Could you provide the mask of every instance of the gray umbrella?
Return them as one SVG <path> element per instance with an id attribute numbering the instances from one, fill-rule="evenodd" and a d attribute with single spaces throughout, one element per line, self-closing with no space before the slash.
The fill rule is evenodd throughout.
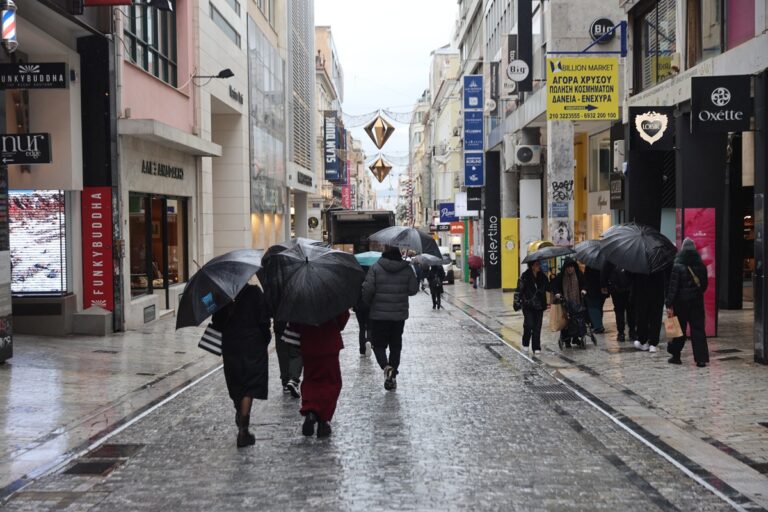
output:
<path id="1" fill-rule="evenodd" d="M 530 263 L 536 261 L 546 260 L 575 253 L 575 251 L 570 247 L 560 246 L 548 246 L 540 249 L 534 252 L 530 253 L 524 258 L 523 263 Z"/>
<path id="2" fill-rule="evenodd" d="M 605 259 L 601 251 L 601 242 L 598 240 L 587 240 L 576 245 L 575 248 L 577 260 L 582 262 L 588 267 L 598 270 L 602 269 L 605 263 Z"/>
<path id="3" fill-rule="evenodd" d="M 369 240 L 381 243 L 385 245 L 413 251 L 417 253 L 425 254 L 429 254 L 438 258 L 442 258 L 438 245 L 430 235 L 414 228 L 402 226 L 392 226 L 379 231 L 370 236 Z"/>

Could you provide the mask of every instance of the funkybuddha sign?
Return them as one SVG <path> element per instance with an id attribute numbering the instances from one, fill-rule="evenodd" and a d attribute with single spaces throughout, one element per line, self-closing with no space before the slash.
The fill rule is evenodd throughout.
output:
<path id="1" fill-rule="evenodd" d="M 564 58 L 547 58 L 547 119 L 552 120 L 570 120 L 574 121 L 595 120 L 619 120 L 619 59 L 612 57 L 564 57 Z"/>

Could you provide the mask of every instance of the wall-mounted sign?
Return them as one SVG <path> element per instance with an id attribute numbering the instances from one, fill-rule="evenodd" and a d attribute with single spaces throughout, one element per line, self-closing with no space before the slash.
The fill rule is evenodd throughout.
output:
<path id="1" fill-rule="evenodd" d="M 337 126 L 337 114 L 333 111 L 325 111 L 324 114 L 323 146 L 325 179 L 331 181 L 338 181 L 340 177 L 340 169 L 337 150 L 338 149 Z"/>
<path id="2" fill-rule="evenodd" d="M 440 220 L 441 223 L 447 223 L 454 222 L 459 220 L 456 216 L 454 203 L 440 203 L 438 205 Z"/>
<path id="3" fill-rule="evenodd" d="M 482 209 L 482 190 L 479 188 L 467 188 L 467 209 L 470 211 L 478 211 Z"/>
<path id="4" fill-rule="evenodd" d="M 728 76 L 692 77 L 691 122 L 693 131 L 718 132 L 740 132 L 750 130 L 750 121 L 753 110 L 753 102 L 751 96 L 751 76 Z"/>
<path id="5" fill-rule="evenodd" d="M 630 149 L 638 150 L 668 151 L 674 149 L 674 107 L 630 107 Z"/>
<path id="6" fill-rule="evenodd" d="M 318 218 L 313 216 L 308 218 L 308 227 L 311 229 L 316 229 L 319 225 L 319 220 Z"/>
<path id="7" fill-rule="evenodd" d="M 614 22 L 607 18 L 599 18 L 592 22 L 589 30 L 589 34 L 592 40 L 598 42 L 598 44 L 609 44 L 615 37 L 615 31 L 613 31 L 615 24 Z"/>
<path id="8" fill-rule="evenodd" d="M 547 58 L 547 116 L 549 120 L 619 120 L 619 59 L 614 57 L 563 57 L 563 58 Z"/>
<path id="9" fill-rule="evenodd" d="M 230 98 L 242 105 L 244 103 L 244 99 L 242 94 L 230 85 L 229 88 L 229 94 Z"/>
<path id="10" fill-rule="evenodd" d="M 518 1 L 516 21 L 517 29 L 517 54 L 516 59 L 524 62 L 530 70 L 533 66 L 533 13 L 532 15 L 533 2 Z M 529 92 L 533 90 L 533 86 L 532 73 L 529 72 L 526 77 L 516 82 L 518 92 Z"/>
<path id="11" fill-rule="evenodd" d="M 482 111 L 464 111 L 464 151 L 482 151 L 484 146 L 484 122 L 483 124 L 484 115 Z"/>
<path id="12" fill-rule="evenodd" d="M 5 63 L 0 65 L 0 90 L 11 89 L 62 89 L 68 87 L 68 75 L 66 63 L 29 63 L 19 64 Z"/>
<path id="13" fill-rule="evenodd" d="M 82 193 L 82 219 L 84 308 L 88 308 L 96 306 L 110 311 L 114 310 L 113 291 L 112 206 L 112 187 L 85 187 Z"/>
<path id="14" fill-rule="evenodd" d="M 0 135 L 0 160 L 4 165 L 25 164 L 46 164 L 51 163 L 52 159 L 51 148 L 51 138 L 50 134 L 44 133 L 29 133 L 27 134 L 6 134 Z"/>
<path id="15" fill-rule="evenodd" d="M 180 167 L 152 161 L 143 160 L 141 172 L 144 174 L 181 180 L 184 180 L 184 169 Z"/>
<path id="16" fill-rule="evenodd" d="M 484 164 L 484 153 L 465 153 L 464 157 L 465 177 L 465 185 L 468 187 L 481 187 L 485 185 Z"/>
<path id="17" fill-rule="evenodd" d="M 511 63 L 518 60 L 518 40 L 516 34 L 509 34 L 502 39 L 502 59 L 500 64 L 501 84 L 501 95 L 504 97 L 509 97 L 517 93 L 518 85 L 515 81 L 510 78 L 509 73 L 509 68 Z"/>
<path id="18" fill-rule="evenodd" d="M 460 235 L 465 233 L 465 229 L 464 224 L 463 222 L 451 222 L 449 225 L 449 230 L 452 235 Z"/>
<path id="19" fill-rule="evenodd" d="M 611 208 L 618 208 L 614 204 L 623 200 L 623 179 L 621 175 L 617 173 L 612 173 L 610 177 L 610 194 Z"/>
<path id="20" fill-rule="evenodd" d="M 313 186 L 313 180 L 312 176 L 309 175 L 301 172 L 297 172 L 297 182 L 302 185 L 310 187 Z"/>
<path id="21" fill-rule="evenodd" d="M 482 110 L 484 105 L 483 82 L 483 75 L 465 75 L 463 80 L 464 90 L 463 96 L 464 98 L 464 110 L 470 110 L 477 109 Z"/>

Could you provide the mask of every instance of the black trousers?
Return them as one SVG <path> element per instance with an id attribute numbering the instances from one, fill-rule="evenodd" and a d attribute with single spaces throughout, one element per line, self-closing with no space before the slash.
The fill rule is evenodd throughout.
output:
<path id="1" fill-rule="evenodd" d="M 634 310 L 630 297 L 630 292 L 625 292 L 621 293 L 614 293 L 611 295 L 613 302 L 617 329 L 619 333 L 625 333 L 625 328 L 628 324 L 630 336 L 636 333 L 635 323 Z"/>
<path id="2" fill-rule="evenodd" d="M 359 348 L 360 354 L 365 354 L 366 343 L 370 338 L 369 334 L 368 317 L 368 310 L 355 309 L 355 312 L 358 323 L 359 329 Z"/>
<path id="3" fill-rule="evenodd" d="M 664 289 L 663 276 L 652 275 L 637 278 L 642 283 L 635 287 L 633 296 L 637 331 L 637 340 L 644 344 L 647 343 L 653 346 L 658 346 L 662 323 L 662 318 L 664 303 Z"/>
<path id="4" fill-rule="evenodd" d="M 523 333 L 522 346 L 527 347 L 532 340 L 532 350 L 537 351 L 541 349 L 540 338 L 543 320 L 543 315 L 544 311 L 530 308 L 523 308 L 524 321 L 523 328 Z"/>
<path id="5" fill-rule="evenodd" d="M 276 350 L 280 371 L 280 376 L 283 387 L 287 384 L 290 379 L 296 382 L 300 382 L 303 369 L 303 360 L 301 355 L 301 351 L 299 346 L 286 343 L 281 339 L 285 328 L 284 324 L 281 329 L 275 328 L 275 338 Z"/>
<path id="6" fill-rule="evenodd" d="M 401 357 L 402 345 L 402 337 L 405 321 L 369 320 L 374 353 L 377 361 L 382 369 L 388 366 L 394 367 L 396 374 L 399 367 Z M 387 347 L 389 350 L 389 355 L 387 355 Z"/>
<path id="7" fill-rule="evenodd" d="M 709 363 L 709 354 L 705 328 L 705 312 L 703 300 L 698 300 L 694 302 L 685 302 L 674 304 L 674 313 L 678 318 L 684 336 L 676 338 L 669 343 L 667 348 L 668 352 L 677 358 L 679 358 L 684 347 L 686 339 L 685 333 L 689 324 L 691 329 L 691 342 L 694 358 L 697 363 Z"/>
<path id="8" fill-rule="evenodd" d="M 442 291 L 442 286 L 438 287 L 430 285 L 430 294 L 432 298 L 433 307 L 441 307 L 441 298 L 443 290 Z"/>

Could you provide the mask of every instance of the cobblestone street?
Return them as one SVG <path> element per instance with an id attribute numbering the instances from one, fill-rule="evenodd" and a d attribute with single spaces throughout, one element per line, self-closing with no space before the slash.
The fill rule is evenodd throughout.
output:
<path id="1" fill-rule="evenodd" d="M 732 506 L 690 478 L 526 358 L 520 356 L 453 306 L 432 312 L 428 295 L 420 294 L 411 300 L 411 318 L 407 323 L 398 391 L 385 392 L 382 374 L 372 359 L 361 358 L 356 351 L 357 330 L 353 320 L 344 334 L 348 348 L 341 353 L 344 387 L 333 423 L 334 433 L 328 441 L 301 437 L 297 401 L 283 395 L 276 374 L 277 360 L 272 356 L 270 400 L 255 406 L 252 420 L 256 446 L 237 450 L 232 410 L 221 372 L 216 372 L 106 441 L 104 446 L 25 487 L 4 505 L 9 510 L 454 510 L 728 510 Z M 742 501 L 745 510 L 760 510 L 756 505 Z"/>

